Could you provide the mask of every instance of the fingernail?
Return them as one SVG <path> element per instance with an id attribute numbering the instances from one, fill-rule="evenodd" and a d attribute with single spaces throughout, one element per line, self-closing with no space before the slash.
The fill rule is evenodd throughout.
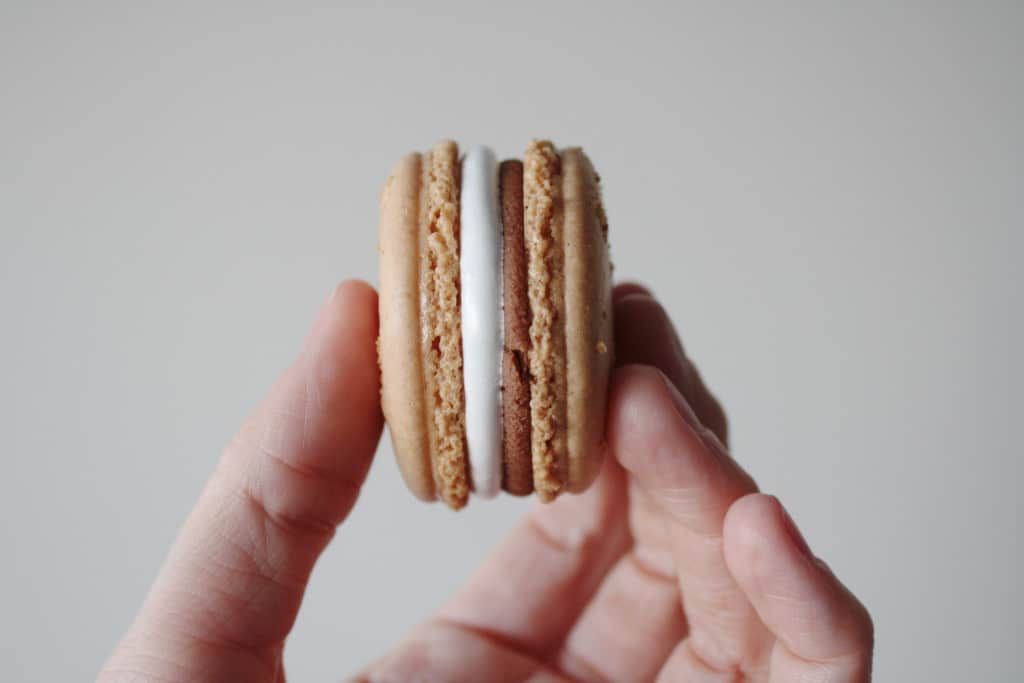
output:
<path id="1" fill-rule="evenodd" d="M 776 499 L 782 514 L 782 520 L 787 533 L 798 550 L 806 557 L 811 558 L 813 555 L 807 542 L 784 506 Z"/>
<path id="2" fill-rule="evenodd" d="M 690 404 L 676 386 L 664 373 L 659 371 L 659 375 L 669 392 L 678 413 L 707 447 L 714 453 L 728 456 L 728 450 L 715 433 L 702 423 Z"/>
<path id="3" fill-rule="evenodd" d="M 328 304 L 333 302 L 337 298 L 348 282 L 347 280 L 337 283 L 332 290 L 326 302 Z"/>
<path id="4" fill-rule="evenodd" d="M 614 298 L 619 299 L 633 295 L 641 295 L 654 298 L 649 287 L 643 285 L 635 281 L 626 281 L 616 285 L 614 292 Z"/>
<path id="5" fill-rule="evenodd" d="M 704 429 L 698 418 L 692 408 L 680 392 L 664 372 L 658 369 L 658 374 L 665 385 L 672 399 L 677 411 L 687 424 L 699 433 Z"/>

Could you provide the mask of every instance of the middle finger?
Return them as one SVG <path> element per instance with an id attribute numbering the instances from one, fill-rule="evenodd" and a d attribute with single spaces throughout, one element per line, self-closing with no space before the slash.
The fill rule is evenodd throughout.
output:
<path id="1" fill-rule="evenodd" d="M 630 517 L 635 546 L 627 558 L 641 558 L 639 565 L 652 570 L 637 578 L 631 570 L 616 568 L 569 637 L 567 660 L 592 658 L 585 663 L 601 670 L 605 661 L 630 662 L 605 673 L 618 681 L 628 671 L 655 671 L 689 628 L 688 647 L 710 672 L 729 671 L 761 656 L 769 637 L 726 567 L 721 544 L 722 521 L 730 503 L 743 494 L 757 489 L 752 481 L 728 455 L 715 434 L 725 438 L 725 415 L 684 353 L 665 310 L 645 291 L 634 289 L 624 291 L 616 300 L 617 347 L 620 360 L 654 366 L 671 382 L 663 382 L 654 371 L 635 368 L 620 369 L 610 410 L 609 435 L 613 451 L 633 475 L 630 486 Z M 602 637 L 603 624 L 621 623 L 624 603 L 617 595 L 646 595 L 641 587 L 660 575 L 664 588 L 663 603 L 675 606 L 674 615 L 651 605 L 644 607 L 647 623 L 661 622 L 661 639 L 653 639 L 636 630 L 631 632 L 644 641 L 647 656 L 630 656 L 629 638 Z M 613 652 L 616 645 L 628 651 L 617 657 L 604 657 L 602 653 Z"/>

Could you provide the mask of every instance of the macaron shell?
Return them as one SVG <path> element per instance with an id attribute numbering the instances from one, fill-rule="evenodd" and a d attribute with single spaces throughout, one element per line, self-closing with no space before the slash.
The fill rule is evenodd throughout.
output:
<path id="1" fill-rule="evenodd" d="M 430 442 L 428 436 L 421 349 L 419 343 L 419 208 L 421 181 L 421 155 L 414 153 L 406 156 L 395 166 L 380 195 L 380 224 L 379 229 L 380 277 L 378 357 L 382 376 L 381 401 L 400 471 L 410 490 L 423 501 L 435 499 L 435 491 Z"/>
<path id="2" fill-rule="evenodd" d="M 529 363 L 531 378 L 531 447 L 535 490 L 542 501 L 550 501 L 564 488 L 568 471 L 566 419 L 566 385 L 564 269 L 561 163 L 557 152 L 549 141 L 533 141 L 524 154 L 524 236 L 527 250 L 528 290 L 531 314 Z"/>
<path id="3" fill-rule="evenodd" d="M 452 508 L 458 509 L 466 504 L 469 492 L 469 481 L 466 462 L 461 321 L 459 297 L 460 275 L 459 252 L 459 164 L 457 147 L 453 141 L 442 141 L 424 156 L 422 174 L 420 248 L 420 348 L 424 364 L 424 379 L 429 431 L 437 492 Z"/>
<path id="4" fill-rule="evenodd" d="M 563 233 L 565 288 L 565 323 L 567 386 L 566 408 L 568 423 L 568 491 L 581 492 L 591 484 L 600 469 L 604 450 L 604 425 L 609 377 L 614 357 L 611 298 L 611 270 L 607 234 L 608 227 L 600 196 L 599 180 L 588 158 L 578 147 L 562 150 L 562 198 L 564 209 Z"/>

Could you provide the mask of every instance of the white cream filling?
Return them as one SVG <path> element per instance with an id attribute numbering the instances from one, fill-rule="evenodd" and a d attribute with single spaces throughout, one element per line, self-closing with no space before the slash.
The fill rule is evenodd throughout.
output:
<path id="1" fill-rule="evenodd" d="M 501 488 L 502 456 L 501 385 L 501 366 L 503 337 L 502 276 L 502 230 L 500 201 L 498 195 L 498 163 L 494 152 L 489 147 L 478 146 L 468 149 L 462 161 L 460 204 L 460 238 L 461 318 L 467 443 L 470 478 L 475 495 L 486 498 L 494 497 Z"/>

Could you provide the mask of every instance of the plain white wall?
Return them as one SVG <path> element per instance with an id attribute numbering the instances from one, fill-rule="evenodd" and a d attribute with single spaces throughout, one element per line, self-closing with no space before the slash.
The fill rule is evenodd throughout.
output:
<path id="1" fill-rule="evenodd" d="M 6 467 L 0 483 L 0 648 L 9 680 L 79 680 L 91 678 L 132 616 L 223 444 L 297 349 L 315 310 L 341 277 L 376 278 L 376 195 L 393 161 L 446 135 L 516 156 L 533 135 L 585 146 L 605 181 L 617 275 L 647 282 L 665 299 L 689 350 L 730 410 L 737 457 L 792 510 L 814 548 L 869 606 L 876 620 L 878 681 L 1019 681 L 1021 618 L 1021 385 L 1024 158 L 1024 14 L 1019 3 L 962 3 L 961 9 L 855 4 L 845 7 L 619 6 L 443 2 L 336 6 L 260 3 L 64 3 L 60 8 L 7 0 L 0 7 L 0 422 Z M 473 506 L 462 515 L 416 502 L 403 488 L 385 443 L 355 512 L 322 558 L 285 656 L 293 680 L 335 680 L 377 655 L 448 596 L 528 505 L 512 498 Z"/>

